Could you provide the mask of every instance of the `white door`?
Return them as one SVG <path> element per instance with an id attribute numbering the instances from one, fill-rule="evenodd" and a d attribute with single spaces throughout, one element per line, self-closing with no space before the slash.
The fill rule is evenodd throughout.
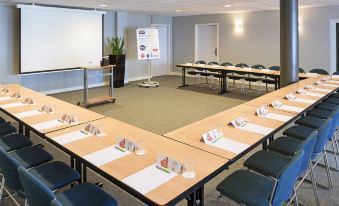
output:
<path id="1" fill-rule="evenodd" d="M 152 75 L 153 77 L 156 76 L 168 75 L 169 73 L 170 62 L 169 57 L 170 52 L 169 51 L 170 47 L 169 27 L 167 26 L 156 26 L 156 28 L 158 28 L 159 39 L 160 55 L 160 59 L 158 60 L 152 60 L 151 65 L 152 71 Z"/>
<path id="2" fill-rule="evenodd" d="M 195 25 L 195 61 L 197 61 L 201 60 L 206 61 L 206 63 L 214 61 L 218 61 L 218 30 L 218 24 L 197 24 L 199 25 Z"/>

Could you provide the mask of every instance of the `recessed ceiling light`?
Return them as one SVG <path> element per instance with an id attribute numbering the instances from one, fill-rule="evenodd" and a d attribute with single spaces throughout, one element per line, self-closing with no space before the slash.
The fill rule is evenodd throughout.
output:
<path id="1" fill-rule="evenodd" d="M 232 6 L 231 4 L 228 4 L 223 6 L 226 8 L 228 8 Z"/>
<path id="2" fill-rule="evenodd" d="M 178 12 L 181 12 L 183 10 L 178 9 L 174 11 Z"/>
<path id="3" fill-rule="evenodd" d="M 106 4 L 102 4 L 99 6 L 103 7 L 107 7 L 107 5 Z"/>

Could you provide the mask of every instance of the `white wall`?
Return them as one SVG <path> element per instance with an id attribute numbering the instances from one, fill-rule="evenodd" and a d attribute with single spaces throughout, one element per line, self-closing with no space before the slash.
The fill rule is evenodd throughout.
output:
<path id="1" fill-rule="evenodd" d="M 267 66 L 280 65 L 280 31 L 279 10 L 273 11 L 266 11 L 248 12 L 225 14 L 178 17 L 173 17 L 173 65 L 187 61 L 194 62 L 194 24 L 209 23 L 219 23 L 220 27 L 220 43 L 219 47 L 220 57 L 220 62 L 229 61 L 235 64 L 242 62 L 252 65 L 260 63 Z M 329 69 L 330 65 L 329 30 L 329 19 L 339 19 L 339 6 L 307 8 L 300 9 L 300 14 L 302 30 L 300 34 L 300 66 L 307 70 L 318 67 Z M 243 32 L 235 32 L 235 21 L 243 21 Z M 179 71 L 174 68 L 173 71 Z"/>

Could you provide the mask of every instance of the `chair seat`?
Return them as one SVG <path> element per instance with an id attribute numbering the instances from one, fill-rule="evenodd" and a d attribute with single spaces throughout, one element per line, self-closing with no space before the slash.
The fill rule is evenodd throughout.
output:
<path id="1" fill-rule="evenodd" d="M 328 103 L 322 103 L 320 104 L 319 104 L 314 108 L 319 109 L 320 109 L 329 111 L 334 112 L 338 110 L 339 109 L 339 105 Z"/>
<path id="2" fill-rule="evenodd" d="M 334 115 L 333 112 L 326 110 L 316 108 L 316 109 L 311 110 L 307 112 L 307 116 L 311 116 L 323 119 L 326 119 L 332 117 Z"/>
<path id="3" fill-rule="evenodd" d="M 287 163 L 291 160 L 290 158 L 284 155 L 271 151 L 262 150 L 262 151 L 257 152 L 250 157 L 244 162 L 244 166 L 245 166 L 251 170 L 252 170 L 256 171 L 264 175 L 274 177 L 274 178 L 278 178 L 281 174 L 282 170 Z"/>
<path id="4" fill-rule="evenodd" d="M 293 126 L 284 131 L 283 134 L 284 135 L 299 139 L 300 140 L 304 140 L 308 138 L 308 137 L 316 130 L 309 127 L 301 125 L 296 125 L 298 126 Z"/>
<path id="5" fill-rule="evenodd" d="M 221 74 L 213 74 L 213 77 L 219 78 L 223 78 L 225 76 Z"/>
<path id="6" fill-rule="evenodd" d="M 30 170 L 31 174 L 32 174 L 44 183 L 47 187 L 53 191 L 57 189 L 61 188 L 73 182 L 77 181 L 80 177 L 79 173 L 74 170 L 70 167 L 68 166 L 64 163 L 59 161 L 55 161 L 55 162 L 50 163 L 34 168 Z"/>
<path id="7" fill-rule="evenodd" d="M 0 137 L 13 133 L 16 133 L 17 132 L 16 128 L 11 125 L 5 123 L 1 123 L 3 124 L 0 124 Z"/>
<path id="8" fill-rule="evenodd" d="M 227 177 L 217 186 L 217 190 L 223 195 L 245 205 L 256 206 L 268 206 L 270 197 L 274 186 L 274 182 L 270 179 L 252 172 L 244 170 L 238 170 Z"/>
<path id="9" fill-rule="evenodd" d="M 263 79 L 262 82 L 266 84 L 275 84 L 278 82 L 276 80 L 270 79 Z"/>
<path id="10" fill-rule="evenodd" d="M 326 99 L 325 98 L 324 103 L 329 103 L 337 105 L 339 105 L 339 98 L 330 97 Z"/>
<path id="11" fill-rule="evenodd" d="M 9 154 L 13 157 L 19 162 L 19 164 L 28 169 L 34 167 L 52 160 L 53 158 L 50 154 L 41 148 L 37 146 L 32 146 L 34 147 L 26 147 L 19 150 L 15 151 Z"/>
<path id="12" fill-rule="evenodd" d="M 0 137 L 0 147 L 1 147 L 7 152 L 20 149 L 25 147 L 29 147 L 33 145 L 32 141 L 28 138 L 25 136 L 21 134 L 12 134 L 2 137 Z"/>
<path id="13" fill-rule="evenodd" d="M 302 117 L 295 122 L 297 124 L 302 125 L 315 129 L 317 129 L 318 130 L 324 123 L 326 121 L 320 118 L 309 116 L 305 116 L 303 117 Z"/>
<path id="14" fill-rule="evenodd" d="M 201 76 L 206 77 L 214 75 L 212 74 L 214 73 L 205 72 L 201 72 L 200 75 Z"/>
<path id="15" fill-rule="evenodd" d="M 339 98 L 339 93 L 335 93 L 330 96 L 330 97 L 337 98 Z"/>
<path id="16" fill-rule="evenodd" d="M 230 78 L 228 79 L 235 80 L 240 80 L 245 78 L 245 76 L 232 75 L 228 77 Z"/>
<path id="17" fill-rule="evenodd" d="M 249 77 L 245 78 L 246 81 L 255 82 L 261 81 L 265 79 L 262 78 L 254 77 Z"/>
<path id="18" fill-rule="evenodd" d="M 284 136 L 276 139 L 271 143 L 267 146 L 267 149 L 271 151 L 274 151 L 280 153 L 284 155 L 290 156 L 294 156 L 296 152 L 297 152 L 301 149 L 302 145 L 302 141 L 295 138 L 290 137 L 286 136 Z"/>
<path id="19" fill-rule="evenodd" d="M 187 73 L 191 75 L 196 75 L 200 74 L 200 72 L 192 71 L 188 71 Z"/>
<path id="20" fill-rule="evenodd" d="M 57 200 L 61 202 L 63 205 L 72 206 L 80 206 L 78 205 L 85 206 L 115 206 L 117 205 L 117 201 L 115 199 L 98 187 L 91 184 L 85 183 L 72 188 L 64 192 L 60 193 L 56 195 Z"/>

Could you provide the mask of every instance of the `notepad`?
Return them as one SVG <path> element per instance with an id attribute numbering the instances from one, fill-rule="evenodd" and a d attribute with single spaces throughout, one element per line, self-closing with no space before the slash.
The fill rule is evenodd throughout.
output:
<path id="1" fill-rule="evenodd" d="M 90 133 L 85 133 L 80 131 L 76 131 L 74 132 L 58 136 L 54 138 L 53 139 L 53 140 L 62 145 L 63 145 L 76 141 L 92 136 Z"/>
<path id="2" fill-rule="evenodd" d="M 41 115 L 42 113 L 40 111 L 36 110 L 31 110 L 33 111 L 28 111 L 15 114 L 16 117 L 21 119 L 24 118 L 25 118 L 33 116 Z"/>
<path id="3" fill-rule="evenodd" d="M 332 90 L 326 89 L 316 88 L 311 90 L 315 91 L 326 92 L 332 92 Z"/>
<path id="4" fill-rule="evenodd" d="M 177 173 L 169 171 L 169 173 L 165 172 L 164 171 L 157 168 L 155 163 L 152 165 L 126 178 L 121 181 L 128 185 L 142 194 L 146 194 L 160 186 L 164 184 L 178 175 Z"/>
<path id="5" fill-rule="evenodd" d="M 339 85 L 327 84 L 323 84 L 323 86 L 332 87 L 337 88 L 338 86 Z"/>
<path id="6" fill-rule="evenodd" d="M 48 129 L 61 126 L 67 124 L 62 122 L 61 122 L 57 119 L 49 121 L 36 124 L 32 125 L 32 127 L 39 131 Z"/>
<path id="7" fill-rule="evenodd" d="M 2 101 L 11 100 L 12 98 L 8 96 L 4 96 L 6 97 L 0 97 L 0 101 Z"/>
<path id="8" fill-rule="evenodd" d="M 241 129 L 247 131 L 256 133 L 266 135 L 272 132 L 273 130 L 274 129 L 258 125 L 252 123 L 248 123 L 245 125 L 240 127 L 236 127 L 236 128 Z"/>
<path id="9" fill-rule="evenodd" d="M 1 108 L 6 109 L 17 107 L 24 106 L 25 104 L 21 102 L 17 102 L 8 104 L 0 105 Z"/>
<path id="10" fill-rule="evenodd" d="M 294 101 L 303 103 L 312 104 L 316 102 L 313 100 L 301 98 L 297 98 L 292 101 Z"/>
<path id="11" fill-rule="evenodd" d="M 285 105 L 282 105 L 282 106 L 277 109 L 279 109 L 289 111 L 298 113 L 302 112 L 305 108 L 298 107 Z"/>
<path id="12" fill-rule="evenodd" d="M 222 137 L 218 139 L 217 139 L 213 142 L 208 142 L 207 144 L 212 146 L 217 147 L 224 150 L 232 152 L 232 153 L 239 154 L 248 148 L 251 145 L 249 145 L 236 141 Z"/>
<path id="13" fill-rule="evenodd" d="M 127 150 L 121 148 L 117 149 L 117 145 L 113 145 L 115 146 L 108 147 L 104 149 L 100 150 L 90 154 L 83 157 L 84 159 L 90 162 L 96 166 L 101 166 L 105 164 L 113 161 L 128 155 L 132 153 L 131 152 Z"/>
<path id="14" fill-rule="evenodd" d="M 308 92 L 303 95 L 312 96 L 319 97 L 323 97 L 326 95 L 317 93 Z"/>
<path id="15" fill-rule="evenodd" d="M 275 120 L 284 122 L 288 121 L 294 117 L 291 116 L 283 115 L 275 113 L 269 113 L 265 115 L 262 117 Z"/>

